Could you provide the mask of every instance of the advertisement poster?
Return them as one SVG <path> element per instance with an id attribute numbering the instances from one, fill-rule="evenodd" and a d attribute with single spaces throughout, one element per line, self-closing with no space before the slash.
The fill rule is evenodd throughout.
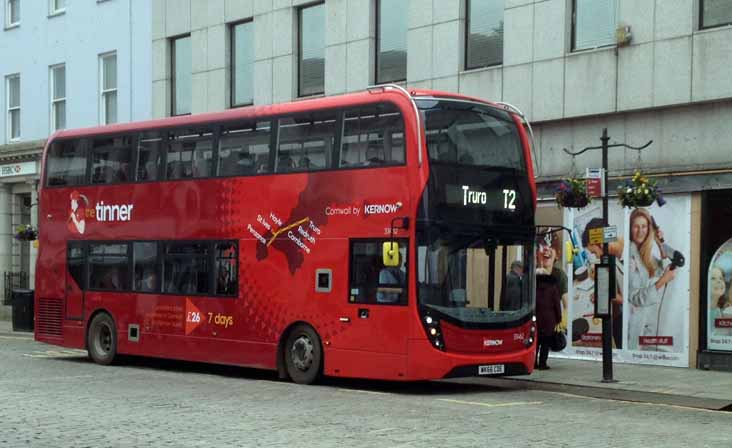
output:
<path id="1" fill-rule="evenodd" d="M 571 223 L 573 245 L 579 250 L 571 265 L 567 265 L 570 282 L 570 291 L 568 329 L 571 341 L 569 354 L 593 358 L 601 356 L 602 336 L 602 320 L 594 317 L 595 285 L 595 265 L 599 263 L 604 253 L 603 245 L 590 242 L 590 230 L 603 228 L 601 201 L 597 200 L 585 208 L 568 212 L 567 222 Z M 617 228 L 618 239 L 608 244 L 608 252 L 616 257 L 616 282 L 615 299 L 612 304 L 613 312 L 613 348 L 618 349 L 623 347 L 623 316 L 622 311 L 623 289 L 623 242 L 625 211 L 614 200 L 609 203 L 609 225 Z"/>
<path id="2" fill-rule="evenodd" d="M 616 257 L 616 281 L 615 298 L 612 303 L 613 357 L 616 361 L 688 367 L 689 287 L 689 268 L 686 263 L 690 248 L 691 203 L 689 195 L 667 196 L 667 202 L 662 208 L 657 205 L 632 210 L 623 208 L 614 200 L 609 203 L 609 225 L 617 228 L 617 239 L 609 243 L 608 252 Z M 571 226 L 573 243 L 580 251 L 571 264 L 565 264 L 569 281 L 568 332 L 571 342 L 561 355 L 575 358 L 602 359 L 602 321 L 594 317 L 594 267 L 603 255 L 603 245 L 590 242 L 590 230 L 602 226 L 601 201 L 595 201 L 587 207 L 579 210 L 567 210 L 564 221 Z"/>
<path id="3" fill-rule="evenodd" d="M 712 350 L 719 350 L 732 351 L 732 238 L 718 248 L 711 261 L 708 276 L 708 324 L 707 328 L 708 348 Z"/>

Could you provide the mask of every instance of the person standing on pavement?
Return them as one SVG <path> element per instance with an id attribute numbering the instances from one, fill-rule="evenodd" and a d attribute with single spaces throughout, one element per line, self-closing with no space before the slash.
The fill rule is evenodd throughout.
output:
<path id="1" fill-rule="evenodd" d="M 556 278 L 552 276 L 550 271 L 540 267 L 536 271 L 536 307 L 538 338 L 538 348 L 537 346 L 538 357 L 535 367 L 541 370 L 545 370 L 549 369 L 547 363 L 549 348 L 552 343 L 555 334 L 561 321 L 561 301 L 558 283 Z"/>

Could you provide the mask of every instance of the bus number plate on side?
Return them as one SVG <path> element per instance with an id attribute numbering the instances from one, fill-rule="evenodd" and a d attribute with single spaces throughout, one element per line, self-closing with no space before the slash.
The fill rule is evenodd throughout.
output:
<path id="1" fill-rule="evenodd" d="M 497 365 L 482 365 L 478 367 L 478 375 L 492 375 L 503 374 L 505 370 L 505 366 L 501 364 Z"/>

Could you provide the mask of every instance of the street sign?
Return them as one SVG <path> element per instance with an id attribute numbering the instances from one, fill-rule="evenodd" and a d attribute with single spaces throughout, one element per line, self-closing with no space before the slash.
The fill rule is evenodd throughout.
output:
<path id="1" fill-rule="evenodd" d="M 589 232 L 589 243 L 592 244 L 602 244 L 603 242 L 604 232 L 604 228 L 599 227 L 599 228 L 590 229 Z"/>
<path id="2" fill-rule="evenodd" d="M 603 229 L 603 236 L 604 242 L 612 242 L 617 240 L 617 226 L 608 226 Z"/>
<path id="3" fill-rule="evenodd" d="M 585 176 L 586 180 L 587 195 L 592 198 L 598 198 L 604 196 L 605 192 L 604 177 L 604 170 L 600 168 L 587 168 Z"/>

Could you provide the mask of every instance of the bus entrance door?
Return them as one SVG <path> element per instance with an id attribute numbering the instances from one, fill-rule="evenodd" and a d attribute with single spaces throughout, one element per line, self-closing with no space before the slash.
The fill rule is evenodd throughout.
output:
<path id="1" fill-rule="evenodd" d="M 407 345 L 410 315 L 407 303 L 406 252 L 409 240 L 400 240 L 400 257 L 401 265 L 392 267 L 385 266 L 382 258 L 382 240 L 371 239 L 353 240 L 351 245 L 350 278 L 348 301 L 340 307 L 339 323 L 340 331 L 333 340 L 333 348 L 340 349 L 343 359 L 337 363 L 341 375 L 375 378 L 389 378 L 398 379 L 406 375 Z"/>
<path id="2" fill-rule="evenodd" d="M 398 306 L 375 304 L 363 304 L 349 303 L 343 307 L 340 319 L 341 331 L 333 341 L 334 348 L 341 349 L 337 364 L 341 375 L 369 378 L 389 378 L 398 379 L 406 374 L 407 338 L 406 332 L 409 327 L 409 315 L 407 306 Z"/>

